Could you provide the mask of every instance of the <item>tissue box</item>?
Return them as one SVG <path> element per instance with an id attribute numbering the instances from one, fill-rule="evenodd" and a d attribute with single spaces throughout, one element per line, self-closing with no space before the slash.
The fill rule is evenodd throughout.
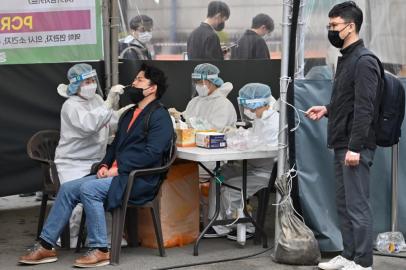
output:
<path id="1" fill-rule="evenodd" d="M 180 147 L 192 147 L 196 146 L 195 141 L 195 130 L 193 129 L 177 129 L 179 128 L 175 129 L 177 136 L 176 145 Z"/>
<path id="2" fill-rule="evenodd" d="M 196 145 L 200 147 L 212 149 L 215 148 L 223 148 L 227 146 L 225 138 L 225 136 L 223 133 L 211 132 L 197 132 L 196 135 Z"/>

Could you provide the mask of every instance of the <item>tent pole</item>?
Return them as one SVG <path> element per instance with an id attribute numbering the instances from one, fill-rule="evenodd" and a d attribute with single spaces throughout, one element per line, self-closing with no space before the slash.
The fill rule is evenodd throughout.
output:
<path id="1" fill-rule="evenodd" d="M 301 0 L 300 6 L 299 8 L 298 29 L 298 33 L 297 35 L 298 39 L 297 56 L 297 72 L 295 78 L 299 79 L 303 79 L 304 77 L 305 55 L 304 56 L 305 48 L 304 44 L 305 40 L 305 12 L 306 0 Z"/>
<path id="2" fill-rule="evenodd" d="M 392 146 L 392 164 L 391 168 L 392 174 L 391 172 L 392 184 L 392 193 L 391 214 L 391 228 L 392 232 L 396 232 L 398 229 L 397 223 L 398 215 L 397 198 L 398 200 L 398 166 L 399 150 L 399 146 L 400 145 L 396 144 Z"/>
<path id="3" fill-rule="evenodd" d="M 290 38 L 291 22 L 291 18 L 293 7 L 293 0 L 283 0 L 283 7 L 282 30 L 282 48 L 281 67 L 280 90 L 280 100 L 286 100 L 287 89 L 289 82 L 288 74 L 289 56 L 289 46 Z M 281 177 L 285 172 L 286 168 L 287 153 L 287 114 L 286 105 L 284 102 L 280 102 L 280 111 L 279 128 L 280 132 L 278 138 L 279 145 L 286 147 L 281 147 L 278 152 L 278 157 L 277 178 Z M 277 242 L 280 232 L 278 213 L 279 208 L 276 204 L 275 232 L 275 247 Z M 280 203 L 281 196 L 277 190 L 276 195 L 276 203 Z"/>
<path id="4" fill-rule="evenodd" d="M 106 91 L 104 91 L 104 95 L 105 94 L 107 93 L 107 89 L 110 89 L 111 85 L 111 73 L 110 52 L 110 25 L 109 4 L 109 0 L 103 0 L 102 3 L 102 15 L 103 37 L 103 44 L 104 56 L 105 78 L 105 87 Z"/>
<path id="5" fill-rule="evenodd" d="M 118 0 L 111 0 L 111 34 L 110 38 L 111 54 L 111 61 L 112 81 L 112 85 L 114 85 L 118 84 L 118 76 L 119 72 L 118 67 L 118 33 L 120 25 L 119 22 L 120 19 L 119 15 L 118 4 Z"/>

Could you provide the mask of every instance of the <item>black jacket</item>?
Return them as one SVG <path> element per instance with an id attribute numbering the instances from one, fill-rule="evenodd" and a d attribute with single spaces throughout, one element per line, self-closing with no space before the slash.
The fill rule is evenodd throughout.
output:
<path id="1" fill-rule="evenodd" d="M 264 39 L 255 32 L 251 30 L 247 30 L 237 43 L 237 47 L 232 49 L 231 58 L 234 59 L 270 59 L 270 55 L 269 50 Z"/>
<path id="2" fill-rule="evenodd" d="M 359 152 L 364 148 L 376 149 L 374 122 L 377 116 L 375 109 L 377 101 L 376 97 L 379 90 L 381 81 L 380 70 L 377 60 L 371 56 L 367 55 L 360 57 L 361 51 L 365 49 L 362 39 L 341 50 L 342 56 L 338 60 L 337 69 L 333 85 L 333 90 L 330 103 L 327 107 L 328 115 L 328 147 L 336 149 L 345 148 L 355 152 Z"/>
<path id="3" fill-rule="evenodd" d="M 133 115 L 134 107 L 125 112 L 118 123 L 118 128 L 114 139 L 112 143 L 107 149 L 106 154 L 101 163 L 110 167 L 116 159 L 118 166 L 118 175 L 113 178 L 107 195 L 106 206 L 107 210 L 111 210 L 121 205 L 122 200 L 130 172 L 135 169 L 140 169 L 160 166 L 164 152 L 169 149 L 171 140 L 173 135 L 173 128 L 171 119 L 167 110 L 162 107 L 155 110 L 150 116 L 149 125 L 147 136 L 144 132 L 144 125 L 145 117 L 154 104 L 160 101 L 156 100 L 147 105 L 142 111 L 128 131 L 128 127 Z M 160 175 L 149 175 L 147 176 L 141 176 L 134 182 L 131 193 L 130 199 L 132 203 L 138 204 L 142 204 L 152 199 L 156 188 L 159 183 L 159 179 Z"/>
<path id="4" fill-rule="evenodd" d="M 189 60 L 222 60 L 224 59 L 222 50 L 220 44 L 219 38 L 213 29 L 209 24 L 205 23 L 201 23 L 201 25 L 192 32 L 188 38 L 187 43 L 187 54 Z"/>
<path id="5" fill-rule="evenodd" d="M 151 60 L 152 58 L 150 53 L 146 46 L 141 44 L 140 42 L 136 43 L 131 43 L 119 42 L 119 58 L 135 60 Z"/>

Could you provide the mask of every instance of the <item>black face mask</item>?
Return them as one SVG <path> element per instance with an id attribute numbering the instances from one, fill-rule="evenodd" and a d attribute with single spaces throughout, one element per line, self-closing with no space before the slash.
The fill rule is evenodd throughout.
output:
<path id="1" fill-rule="evenodd" d="M 345 39 L 347 38 L 350 33 L 348 33 L 346 37 L 343 39 L 341 39 L 339 35 L 341 31 L 343 31 L 349 24 L 342 29 L 340 31 L 336 30 L 329 30 L 328 33 L 328 39 L 333 46 L 337 48 L 342 48 L 344 44 Z"/>
<path id="2" fill-rule="evenodd" d="M 213 28 L 217 31 L 222 31 L 223 30 L 225 26 L 225 22 L 223 22 L 219 24 L 215 27 Z"/>
<path id="3" fill-rule="evenodd" d="M 329 30 L 328 33 L 328 39 L 333 46 L 337 48 L 342 48 L 344 44 L 344 40 L 340 38 L 341 37 L 339 35 L 340 31 Z"/>
<path id="4" fill-rule="evenodd" d="M 145 96 L 143 94 L 143 90 L 146 90 L 142 88 L 131 87 L 133 86 L 129 87 L 127 91 L 128 91 L 128 96 L 132 102 L 132 103 L 137 104 L 142 100 L 143 100 Z"/>

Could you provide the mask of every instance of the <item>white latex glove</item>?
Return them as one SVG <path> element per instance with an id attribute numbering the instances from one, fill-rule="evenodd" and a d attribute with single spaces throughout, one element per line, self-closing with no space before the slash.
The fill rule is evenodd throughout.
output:
<path id="1" fill-rule="evenodd" d="M 118 109 L 119 105 L 119 95 L 123 94 L 125 86 L 119 84 L 117 85 L 112 86 L 108 94 L 107 98 L 105 102 L 105 106 L 114 110 Z"/>
<path id="2" fill-rule="evenodd" d="M 112 86 L 109 93 L 114 92 L 112 93 L 116 93 L 120 95 L 124 93 L 124 88 L 126 87 L 120 84 L 118 84 L 113 86 Z"/>
<path id="3" fill-rule="evenodd" d="M 63 84 L 59 84 L 57 88 L 57 91 L 60 96 L 67 98 L 69 97 L 67 93 L 68 85 Z"/>
<path id="4" fill-rule="evenodd" d="M 182 112 L 177 111 L 175 108 L 169 108 L 168 111 L 171 116 L 175 118 L 175 120 L 179 121 L 181 118 Z"/>
<path id="5" fill-rule="evenodd" d="M 235 127 L 229 126 L 227 126 L 221 131 L 226 134 L 228 133 L 232 133 L 236 131 L 237 129 Z"/>

